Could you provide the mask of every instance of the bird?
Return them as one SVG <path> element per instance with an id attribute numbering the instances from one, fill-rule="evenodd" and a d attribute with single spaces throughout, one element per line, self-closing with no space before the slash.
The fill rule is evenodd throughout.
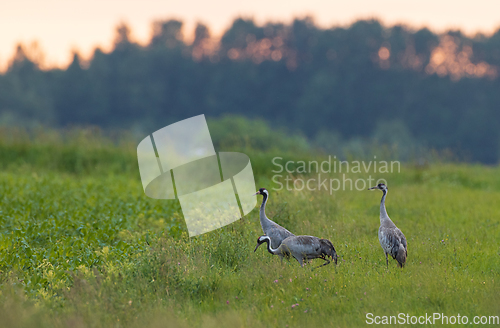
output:
<path id="1" fill-rule="evenodd" d="M 393 222 L 388 216 L 385 205 L 385 201 L 388 190 L 387 186 L 380 182 L 377 186 L 369 188 L 368 190 L 378 189 L 382 190 L 383 194 L 380 205 L 380 225 L 378 235 L 380 244 L 384 251 L 386 259 L 386 264 L 388 268 L 388 254 L 392 256 L 398 262 L 398 266 L 402 268 L 405 265 L 407 257 L 407 242 L 405 236 L 402 232 Z"/>
<path id="2" fill-rule="evenodd" d="M 329 264 L 331 261 L 326 257 L 329 257 L 334 260 L 335 264 L 337 264 L 337 254 L 333 245 L 329 239 L 321 239 L 317 237 L 303 235 L 295 236 L 291 236 L 283 240 L 280 246 L 275 249 L 271 247 L 271 237 L 264 235 L 258 238 L 256 247 L 254 253 L 262 243 L 267 243 L 267 248 L 270 254 L 281 256 L 280 258 L 292 256 L 297 260 L 302 268 L 304 265 L 304 261 L 319 258 L 327 261 L 318 267 L 320 267 Z"/>
<path id="3" fill-rule="evenodd" d="M 263 200 L 260 209 L 260 221 L 262 229 L 265 235 L 269 237 L 271 241 L 271 248 L 278 248 L 284 239 L 291 236 L 295 236 L 295 235 L 283 227 L 279 225 L 273 221 L 267 218 L 265 211 L 265 207 L 269 197 L 269 192 L 265 188 L 261 188 L 253 195 L 257 195 L 259 194 L 263 196 Z M 260 245 L 258 243 L 256 250 Z"/>

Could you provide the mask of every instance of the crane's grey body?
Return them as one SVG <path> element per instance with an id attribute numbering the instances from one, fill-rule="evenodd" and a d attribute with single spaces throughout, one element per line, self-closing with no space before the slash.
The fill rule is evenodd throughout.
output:
<path id="1" fill-rule="evenodd" d="M 291 236 L 283 240 L 280 246 L 275 249 L 270 246 L 270 236 L 262 236 L 258 238 L 257 243 L 258 244 L 255 250 L 263 243 L 267 243 L 268 252 L 274 255 L 278 255 L 281 259 L 285 257 L 293 256 L 299 263 L 303 267 L 305 261 L 318 258 L 322 259 L 327 262 L 320 266 L 330 264 L 330 260 L 326 257 L 332 258 L 337 265 L 337 255 L 334 246 L 329 240 L 311 236 L 306 236 L 303 235 L 299 236 Z"/>
<path id="2" fill-rule="evenodd" d="M 380 205 L 380 225 L 378 235 L 380 244 L 384 251 L 386 258 L 386 264 L 388 267 L 388 255 L 390 255 L 398 262 L 398 266 L 403 267 L 406 261 L 407 255 L 407 242 L 403 233 L 396 226 L 388 216 L 385 205 L 385 200 L 388 190 L 384 184 L 380 184 L 377 186 L 369 189 L 379 189 L 383 191 L 383 194 Z"/>
<path id="3" fill-rule="evenodd" d="M 275 248 L 279 247 L 284 239 L 291 236 L 295 236 L 295 235 L 283 227 L 279 225 L 273 221 L 267 218 L 265 211 L 265 207 L 268 200 L 269 194 L 265 188 L 261 188 L 257 194 L 263 195 L 263 201 L 260 208 L 260 223 L 263 231 L 265 235 L 269 236 L 271 240 L 271 247 Z M 257 248 L 261 245 L 259 244 Z"/>

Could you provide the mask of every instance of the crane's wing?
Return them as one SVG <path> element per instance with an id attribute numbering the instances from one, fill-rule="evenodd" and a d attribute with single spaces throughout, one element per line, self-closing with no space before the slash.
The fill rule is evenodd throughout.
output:
<path id="1" fill-rule="evenodd" d="M 407 255 L 407 244 L 406 239 L 404 235 L 401 230 L 396 227 L 390 227 L 380 228 L 379 233 L 380 242 L 385 251 L 393 257 L 393 259 L 396 259 L 400 267 L 403 267 L 406 261 Z"/>
<path id="2" fill-rule="evenodd" d="M 302 235 L 298 236 L 293 236 L 282 241 L 282 243 L 287 245 L 288 247 L 296 250 L 300 253 L 315 254 L 321 252 L 321 246 L 320 239 L 313 236 L 309 236 Z"/>
<path id="3" fill-rule="evenodd" d="M 406 252 L 407 250 L 407 243 L 406 239 L 404 235 L 399 228 L 396 228 L 396 232 L 397 236 L 401 242 L 401 243 L 404 247 Z"/>
<path id="4" fill-rule="evenodd" d="M 397 235 L 401 242 L 401 243 L 404 247 L 404 258 L 403 262 L 405 262 L 407 257 L 407 243 L 406 239 L 404 235 L 401 231 L 400 229 L 396 228 L 397 232 L 396 230 Z M 398 259 L 398 262 L 402 261 L 400 260 L 402 259 Z M 401 258 L 401 256 L 398 257 Z"/>
<path id="5" fill-rule="evenodd" d="M 404 247 L 405 254 L 406 252 L 407 244 L 406 239 L 404 235 L 401 230 L 396 227 L 381 227 L 379 231 L 379 237 L 382 248 L 394 258 L 395 258 L 399 251 L 400 245 Z"/>

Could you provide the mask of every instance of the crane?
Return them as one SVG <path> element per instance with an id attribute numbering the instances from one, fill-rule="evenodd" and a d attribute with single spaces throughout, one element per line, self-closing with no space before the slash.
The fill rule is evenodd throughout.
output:
<path id="1" fill-rule="evenodd" d="M 392 256 L 398 262 L 398 266 L 402 268 L 405 265 L 407 257 L 407 242 L 404 235 L 388 216 L 385 205 L 385 201 L 388 190 L 387 186 L 380 182 L 377 186 L 367 189 L 370 190 L 377 189 L 381 190 L 383 194 L 380 205 L 380 225 L 378 235 L 380 244 L 384 251 L 386 259 L 386 264 L 388 268 L 388 254 Z"/>
<path id="2" fill-rule="evenodd" d="M 327 262 L 317 267 L 319 267 L 326 265 L 330 263 L 329 257 L 334 260 L 335 264 L 337 264 L 337 255 L 333 244 L 327 239 L 321 239 L 317 237 L 304 235 L 296 236 L 291 236 L 284 239 L 279 247 L 275 249 L 271 247 L 271 238 L 265 235 L 259 237 L 257 241 L 257 245 L 254 251 L 254 253 L 262 243 L 267 243 L 267 249 L 271 254 L 280 256 L 280 258 L 292 256 L 297 260 L 302 268 L 304 265 L 304 261 L 319 258 L 324 260 Z"/>

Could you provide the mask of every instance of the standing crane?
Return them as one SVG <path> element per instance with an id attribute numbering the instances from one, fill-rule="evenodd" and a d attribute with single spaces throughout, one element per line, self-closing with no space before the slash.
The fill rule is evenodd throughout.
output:
<path id="1" fill-rule="evenodd" d="M 279 225 L 273 221 L 267 218 L 265 211 L 265 207 L 269 197 L 269 192 L 264 188 L 260 188 L 255 195 L 259 194 L 263 196 L 263 200 L 260 209 L 260 221 L 262 229 L 265 235 L 269 237 L 271 241 L 271 247 L 278 248 L 284 239 L 291 236 L 295 236 L 295 235 L 283 227 Z M 255 250 L 261 245 L 258 244 Z"/>
<path id="2" fill-rule="evenodd" d="M 405 264 L 407 256 L 407 242 L 403 233 L 396 226 L 388 216 L 385 205 L 385 201 L 388 190 L 387 185 L 380 183 L 376 186 L 368 189 L 368 190 L 377 189 L 382 190 L 383 194 L 380 205 L 380 227 L 378 232 L 379 242 L 385 253 L 387 268 L 388 266 L 388 253 L 398 262 L 398 266 L 402 268 Z"/>
<path id="3" fill-rule="evenodd" d="M 291 236 L 283 240 L 280 246 L 274 250 L 271 245 L 271 238 L 265 235 L 259 237 L 257 241 L 257 245 L 254 251 L 254 253 L 262 243 L 267 243 L 267 248 L 269 253 L 280 256 L 280 258 L 287 257 L 291 254 L 299 263 L 303 267 L 305 261 L 318 258 L 325 260 L 326 262 L 319 266 L 320 267 L 330 263 L 329 257 L 334 260 L 335 264 L 337 264 L 337 255 L 333 244 L 327 239 L 322 239 L 312 236 Z"/>

